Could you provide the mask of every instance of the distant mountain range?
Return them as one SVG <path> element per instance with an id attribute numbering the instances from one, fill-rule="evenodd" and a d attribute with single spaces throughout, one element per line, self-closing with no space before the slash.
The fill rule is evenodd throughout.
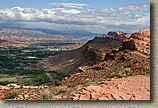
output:
<path id="1" fill-rule="evenodd" d="M 92 36 L 90 37 L 101 35 L 101 34 L 96 33 L 92 33 L 85 30 L 81 30 L 71 31 L 62 31 L 64 32 L 53 30 L 47 29 L 43 29 L 39 28 L 37 29 L 29 29 L 32 30 L 39 31 L 43 32 L 47 34 L 54 35 L 70 35 L 76 38 L 79 38 L 83 36 Z"/>
<path id="2" fill-rule="evenodd" d="M 9 27 L 7 28 L 0 27 L 0 36 L 29 36 L 38 38 L 39 37 L 52 38 L 50 37 L 54 38 L 54 35 L 62 35 L 66 38 L 81 38 L 85 37 L 89 36 L 87 37 L 92 37 L 97 36 L 102 34 L 92 33 L 85 30 L 69 31 L 65 31 L 63 32 L 54 30 L 46 29 L 37 28 L 37 29 L 21 28 L 14 27 L 14 28 Z M 56 39 L 56 36 L 55 37 Z"/>

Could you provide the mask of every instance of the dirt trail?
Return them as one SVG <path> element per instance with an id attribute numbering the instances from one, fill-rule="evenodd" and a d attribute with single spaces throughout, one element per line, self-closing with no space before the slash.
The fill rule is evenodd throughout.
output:
<path id="1" fill-rule="evenodd" d="M 103 86 L 94 86 L 92 85 L 85 87 L 83 91 L 79 94 L 75 94 L 73 98 L 73 100 L 150 100 L 150 77 L 147 77 L 142 75 L 139 75 L 135 76 L 130 76 L 127 78 L 113 78 L 109 81 L 103 81 L 99 83 Z"/>
<path id="2" fill-rule="evenodd" d="M 46 76 L 47 75 L 53 83 L 54 79 L 49 72 L 46 72 Z"/>

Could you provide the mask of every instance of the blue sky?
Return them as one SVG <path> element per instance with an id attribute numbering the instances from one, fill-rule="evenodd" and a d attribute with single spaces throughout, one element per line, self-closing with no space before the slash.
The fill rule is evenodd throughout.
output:
<path id="1" fill-rule="evenodd" d="M 1 25 L 7 24 L 13 26 L 15 25 L 20 27 L 31 28 L 35 28 L 40 27 L 41 24 L 45 24 L 44 28 L 56 30 L 65 31 L 72 30 L 72 28 L 75 30 L 81 30 L 83 29 L 92 32 L 101 33 L 106 32 L 109 30 L 115 30 L 129 32 L 134 32 L 140 29 L 149 28 L 150 26 L 150 0 L 0 0 L 0 25 Z M 20 7 L 15 9 L 14 7 Z M 126 16 L 128 18 L 123 18 Z M 43 13 L 47 13 L 48 14 L 43 14 Z M 140 23 L 141 24 L 136 24 L 136 23 Z M 30 12 L 34 12 L 34 14 L 32 13 Z"/>
<path id="2" fill-rule="evenodd" d="M 111 8 L 109 7 L 117 8 L 123 6 L 127 4 L 146 4 L 150 5 L 150 0 L 0 0 L 0 7 L 3 8 L 9 8 L 13 7 L 18 6 L 25 8 L 38 8 L 42 6 L 42 7 L 46 8 L 50 8 L 49 3 L 76 3 L 89 4 L 89 6 L 88 7 L 97 9 L 102 8 Z"/>

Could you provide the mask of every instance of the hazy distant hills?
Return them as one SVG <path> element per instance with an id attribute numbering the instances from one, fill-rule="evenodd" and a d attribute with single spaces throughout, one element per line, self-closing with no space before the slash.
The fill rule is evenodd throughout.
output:
<path id="1" fill-rule="evenodd" d="M 97 36 L 102 34 L 92 33 L 85 30 L 69 31 L 62 31 L 64 32 L 54 30 L 46 29 L 42 29 L 38 28 L 40 29 L 32 29 L 32 30 L 44 32 L 44 33 L 52 35 L 70 35 L 76 38 L 78 38 L 86 36 L 91 36 L 92 37 L 97 35 Z M 31 30 L 31 29 L 30 28 L 30 30 Z"/>
<path id="2" fill-rule="evenodd" d="M 40 29 L 42 28 L 34 29 L 29 29 L 23 28 L 25 29 L 15 28 L 4 28 L 0 27 L 0 36 L 28 36 L 38 38 L 58 38 L 58 34 L 59 35 L 61 36 L 62 34 L 62 39 L 66 39 L 79 38 L 88 37 L 86 36 L 91 37 L 93 37 L 97 35 L 101 35 L 100 34 L 94 33 L 89 32 L 85 30 L 81 31 L 77 30 L 79 31 L 68 31 L 62 32 L 54 30 L 46 29 Z M 60 36 L 59 39 L 61 38 Z"/>

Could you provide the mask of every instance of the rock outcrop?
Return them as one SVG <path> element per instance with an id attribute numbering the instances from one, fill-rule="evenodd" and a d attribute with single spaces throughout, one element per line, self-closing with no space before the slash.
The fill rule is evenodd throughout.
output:
<path id="1" fill-rule="evenodd" d="M 96 37 L 92 40 L 88 41 L 85 45 L 78 49 L 61 53 L 61 54 L 55 56 L 49 57 L 43 60 L 41 63 L 44 67 L 45 68 L 47 68 L 47 70 L 56 71 L 56 72 L 66 74 L 75 73 L 78 67 L 83 66 L 93 65 L 102 61 L 103 62 L 107 52 L 108 53 L 112 51 L 112 50 L 119 47 L 123 43 L 120 40 L 108 37 L 107 37 L 101 36 L 103 37 Z"/>
<path id="2" fill-rule="evenodd" d="M 98 63 L 104 60 L 105 57 L 107 53 L 110 53 L 113 49 L 117 48 L 122 45 L 121 41 L 117 39 L 108 37 L 104 37 L 104 36 L 102 37 L 96 37 L 92 40 L 90 41 L 82 48 L 82 52 L 86 59 L 89 63 L 91 65 Z"/>
<path id="3" fill-rule="evenodd" d="M 75 73 L 78 67 L 83 66 L 93 65 L 96 64 L 105 60 L 105 57 L 111 53 L 116 52 L 123 49 L 137 50 L 141 52 L 142 53 L 150 54 L 150 29 L 144 29 L 146 30 L 142 30 L 135 33 L 127 34 L 129 33 L 117 32 L 109 32 L 108 35 L 105 35 L 105 34 L 102 36 L 101 37 L 97 36 L 93 39 L 87 42 L 85 45 L 78 49 L 66 52 L 64 52 L 56 56 L 50 57 L 47 58 L 43 60 L 44 67 L 48 70 L 54 71 L 66 74 Z"/>
<path id="4" fill-rule="evenodd" d="M 130 35 L 128 33 L 120 32 L 110 31 L 110 33 L 109 31 L 107 35 L 109 35 L 115 37 L 116 39 L 120 39 L 121 40 L 126 37 L 128 36 L 126 35 Z"/>
<path id="5" fill-rule="evenodd" d="M 123 48 L 126 49 L 135 50 L 136 49 L 135 42 L 134 40 L 124 39 L 123 42 Z"/>
<path id="6" fill-rule="evenodd" d="M 148 77 L 139 75 L 137 76 L 131 76 L 127 78 L 118 78 L 120 79 L 114 78 L 109 81 L 103 81 L 99 83 L 102 86 L 96 86 L 92 85 L 85 87 L 83 91 L 78 94 L 74 94 L 73 100 L 150 100 L 150 77 Z"/>
<path id="7" fill-rule="evenodd" d="M 131 34 L 129 38 L 124 40 L 124 45 L 125 43 L 124 47 L 128 49 L 129 48 L 130 49 L 132 49 L 130 48 L 135 49 L 143 53 L 150 54 L 150 29 L 144 29 L 146 30 L 141 30 L 137 32 Z"/>
<path id="8" fill-rule="evenodd" d="M 56 87 L 44 86 L 27 86 L 14 84 L 10 84 L 6 86 L 0 86 L 0 100 L 150 100 L 150 77 L 147 77 L 142 75 L 139 75 L 135 76 L 130 76 L 127 78 L 113 78 L 109 81 L 100 81 L 98 84 L 100 85 L 91 85 L 86 87 L 81 85 L 77 85 L 76 87 L 60 86 Z"/>
<path id="9" fill-rule="evenodd" d="M 143 53 L 150 54 L 150 29 L 144 29 L 146 30 L 141 30 L 137 32 L 133 33 L 116 32 L 114 31 L 108 32 L 108 35 L 115 37 L 117 39 L 119 39 L 123 41 L 123 48 L 132 50 L 136 50 L 135 49 Z"/>

